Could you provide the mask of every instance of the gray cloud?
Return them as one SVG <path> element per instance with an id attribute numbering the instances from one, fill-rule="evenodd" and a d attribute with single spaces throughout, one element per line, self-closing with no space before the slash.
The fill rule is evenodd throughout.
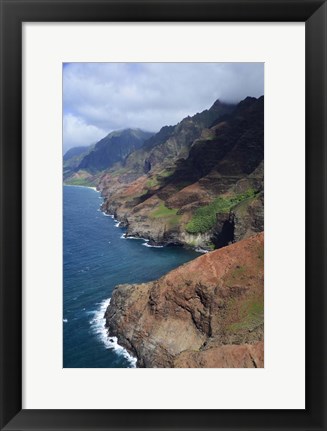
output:
<path id="1" fill-rule="evenodd" d="M 137 127 L 151 131 L 158 131 L 162 126 L 175 124 L 188 115 L 192 115 L 210 107 L 218 98 L 224 101 L 237 102 L 248 96 L 260 97 L 264 90 L 264 63 L 70 63 L 63 66 L 63 120 L 64 150 L 79 145 L 87 145 L 97 141 L 111 131 L 128 127 Z"/>

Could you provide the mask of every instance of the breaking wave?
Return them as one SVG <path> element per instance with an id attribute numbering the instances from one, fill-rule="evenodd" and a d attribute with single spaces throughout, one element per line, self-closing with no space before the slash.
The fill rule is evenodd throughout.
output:
<path id="1" fill-rule="evenodd" d="M 104 316 L 107 308 L 110 303 L 110 298 L 101 302 L 97 310 L 93 312 L 93 318 L 90 323 L 93 333 L 95 333 L 104 345 L 106 349 L 110 349 L 115 351 L 115 353 L 127 359 L 130 364 L 131 369 L 136 367 L 137 359 L 130 355 L 128 351 L 124 348 L 118 344 L 117 336 L 115 337 L 108 335 L 107 330 L 105 326 L 105 320 Z"/>

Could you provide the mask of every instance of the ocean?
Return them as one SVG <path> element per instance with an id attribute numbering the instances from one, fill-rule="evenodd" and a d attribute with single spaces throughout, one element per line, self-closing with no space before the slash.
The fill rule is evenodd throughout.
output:
<path id="1" fill-rule="evenodd" d="M 99 210 L 102 200 L 100 193 L 90 188 L 75 186 L 63 186 L 64 209 L 63 292 L 63 368 L 128 368 L 136 366 L 136 360 L 127 351 L 117 344 L 117 338 L 108 337 L 105 328 L 104 314 L 115 285 L 126 283 L 139 283 L 154 280 L 180 265 L 199 256 L 197 252 L 177 247 L 150 248 L 146 241 L 138 239 L 125 239 L 123 236 L 125 229 L 118 227 L 117 221 Z"/>

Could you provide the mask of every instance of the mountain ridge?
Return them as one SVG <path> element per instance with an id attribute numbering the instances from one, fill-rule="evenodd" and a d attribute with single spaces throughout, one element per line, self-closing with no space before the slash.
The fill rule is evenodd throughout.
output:
<path id="1" fill-rule="evenodd" d="M 93 173 L 97 171 L 106 169 L 118 162 L 123 162 L 126 157 L 133 151 L 139 148 L 143 145 L 144 141 L 151 137 L 154 133 L 143 131 L 140 129 L 133 129 L 129 128 L 118 131 L 113 131 L 96 143 L 93 150 L 82 159 L 77 169 L 83 169 L 88 170 Z"/>
<path id="2" fill-rule="evenodd" d="M 106 212 L 114 215 L 127 229 L 127 236 L 138 236 L 149 239 L 152 245 L 176 244 L 209 249 L 221 246 L 263 230 L 263 133 L 264 98 L 247 98 L 210 127 L 200 129 L 194 140 L 188 141 L 186 146 L 180 145 L 174 157 L 166 157 L 166 151 L 175 141 L 171 134 L 165 142 L 153 147 L 156 152 L 165 147 L 155 163 L 153 149 L 146 153 L 144 148 L 135 151 L 128 156 L 124 165 L 103 174 L 99 182 L 99 188 L 104 198 L 102 209 Z M 185 131 L 192 120 L 188 118 L 177 124 L 183 124 L 179 130 L 182 136 L 178 135 L 179 142 L 185 142 Z M 144 170 L 144 163 L 149 162 L 148 169 Z M 208 228 L 202 228 L 201 223 Z"/>

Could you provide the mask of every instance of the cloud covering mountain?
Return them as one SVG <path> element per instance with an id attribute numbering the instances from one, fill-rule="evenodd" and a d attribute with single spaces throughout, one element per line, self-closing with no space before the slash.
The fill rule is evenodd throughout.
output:
<path id="1" fill-rule="evenodd" d="M 138 127 L 144 130 L 157 131 L 164 125 L 175 124 L 182 118 L 202 111 L 217 99 L 229 102 L 237 102 L 248 96 L 258 97 L 264 93 L 263 63 L 65 63 L 63 69 L 63 129 L 64 151 L 75 146 L 87 145 L 96 142 L 113 130 Z"/>

